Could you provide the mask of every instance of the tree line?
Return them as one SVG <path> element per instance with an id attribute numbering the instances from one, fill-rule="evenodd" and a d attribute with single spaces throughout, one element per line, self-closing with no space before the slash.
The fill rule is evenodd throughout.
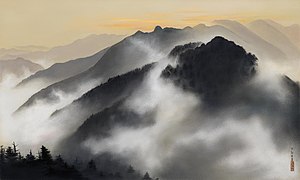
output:
<path id="1" fill-rule="evenodd" d="M 37 179 L 103 179 L 116 179 L 149 180 L 158 180 L 158 178 L 151 178 L 147 171 L 143 176 L 130 165 L 122 172 L 104 172 L 98 169 L 96 163 L 93 159 L 85 163 L 84 163 L 77 158 L 76 157 L 73 163 L 67 163 L 61 155 L 53 157 L 49 149 L 43 145 L 41 147 L 36 155 L 33 154 L 31 149 L 24 157 L 18 148 L 17 144 L 14 141 L 11 146 L 4 147 L 1 144 L 0 149 L 0 179 L 23 179 L 21 180 L 28 179 L 32 180 Z"/>

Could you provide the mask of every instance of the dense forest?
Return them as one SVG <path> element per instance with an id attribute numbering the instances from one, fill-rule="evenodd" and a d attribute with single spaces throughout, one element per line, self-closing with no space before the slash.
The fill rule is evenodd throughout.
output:
<path id="1" fill-rule="evenodd" d="M 145 180 L 158 180 L 158 178 L 151 178 L 148 172 L 143 175 L 135 169 L 130 165 L 125 169 L 121 172 L 115 172 L 101 171 L 102 167 L 97 167 L 95 160 L 92 159 L 87 162 L 84 162 L 79 159 L 75 157 L 72 163 L 66 162 L 60 154 L 54 157 L 51 154 L 50 150 L 46 147 L 42 145 L 36 155 L 30 150 L 25 156 L 21 154 L 20 150 L 17 146 L 13 141 L 12 146 L 3 147 L 5 146 L 1 145 L 0 150 L 0 179 L 3 180 L 28 179 L 32 180 L 37 179 L 61 180 L 66 179 L 82 179 L 86 180 L 91 179 L 103 179 L 112 180 L 116 179 Z"/>

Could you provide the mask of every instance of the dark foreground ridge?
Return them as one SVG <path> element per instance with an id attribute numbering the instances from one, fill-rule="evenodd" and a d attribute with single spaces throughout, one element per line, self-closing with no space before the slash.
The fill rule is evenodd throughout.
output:
<path id="1" fill-rule="evenodd" d="M 242 47 L 237 45 L 233 42 L 229 41 L 222 37 L 216 37 L 208 43 L 195 48 L 190 48 L 186 51 L 182 51 L 181 48 L 173 49 L 171 53 L 179 56 L 177 67 L 167 66 L 162 73 L 163 77 L 173 80 L 175 84 L 183 88 L 197 93 L 202 95 L 204 101 L 212 103 L 220 101 L 224 95 L 237 86 L 242 84 L 246 81 L 254 76 L 256 71 L 257 59 L 255 55 L 246 52 Z"/>

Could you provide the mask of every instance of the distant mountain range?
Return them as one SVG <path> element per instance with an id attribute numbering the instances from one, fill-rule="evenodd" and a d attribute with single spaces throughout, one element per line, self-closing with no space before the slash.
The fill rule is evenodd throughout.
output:
<path id="1" fill-rule="evenodd" d="M 21 57 L 28 59 L 35 62 L 41 62 L 47 65 L 51 65 L 55 63 L 64 62 L 82 57 L 90 56 L 96 53 L 102 49 L 106 48 L 118 42 L 124 38 L 124 35 L 103 34 L 97 35 L 93 34 L 81 39 L 79 39 L 69 44 L 61 46 L 54 47 L 48 50 L 31 51 L 25 50 L 22 47 L 18 49 L 4 49 L 0 50 L 0 52 L 3 51 L 0 55 L 0 60 L 3 59 Z"/>
<path id="2" fill-rule="evenodd" d="M 101 58 L 107 50 L 108 49 L 105 49 L 100 51 L 94 55 L 89 57 L 76 59 L 75 60 L 71 60 L 64 63 L 56 63 L 50 67 L 44 70 L 38 72 L 34 74 L 23 80 L 18 85 L 18 87 L 25 86 L 29 85 L 35 82 L 41 82 L 43 83 L 43 87 L 46 87 L 50 85 L 59 81 L 63 80 L 81 73 L 88 69 L 97 63 Z"/>
<path id="3" fill-rule="evenodd" d="M 287 37 L 288 37 L 291 42 L 295 44 L 299 49 L 300 47 L 300 26 L 299 24 L 295 24 L 288 26 L 284 26 L 272 20 L 257 20 L 261 22 L 262 21 L 270 25 L 274 28 L 282 33 Z"/>
<path id="4" fill-rule="evenodd" d="M 252 22 L 247 25 L 247 27 L 258 35 L 263 39 L 270 43 L 284 52 L 286 55 L 292 59 L 296 59 L 300 57 L 300 53 L 299 48 L 296 44 L 293 43 L 294 40 L 290 39 L 288 36 L 289 33 L 286 34 L 279 30 L 277 26 L 273 26 L 273 23 L 269 23 L 269 21 L 258 20 Z M 300 36 L 300 32 L 299 30 L 299 34 Z"/>
<path id="5" fill-rule="evenodd" d="M 250 30 L 244 25 L 236 21 L 224 20 L 217 20 L 213 22 L 226 28 L 235 34 L 239 38 L 228 38 L 236 42 L 244 47 L 247 51 L 254 52 L 260 58 L 269 58 L 273 60 L 276 60 L 281 61 L 282 59 L 286 59 L 288 58 L 284 51 L 275 46 L 271 43 L 265 40 L 258 35 L 254 32 Z M 228 36 L 223 36 L 226 37 Z"/>

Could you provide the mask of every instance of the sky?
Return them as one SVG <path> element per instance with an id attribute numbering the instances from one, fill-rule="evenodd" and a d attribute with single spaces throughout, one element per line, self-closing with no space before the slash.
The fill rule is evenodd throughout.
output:
<path id="1" fill-rule="evenodd" d="M 80 38 L 82 38 L 90 34 L 100 34 L 104 33 L 113 34 L 131 34 L 138 30 L 149 31 L 157 25 L 177 27 L 193 26 L 202 23 L 208 23 L 217 19 L 226 19 L 237 20 L 243 23 L 246 23 L 256 19 L 271 19 L 276 21 L 285 25 L 290 25 L 295 23 L 300 24 L 300 0 L 197 0 L 93 0 L 0 0 L 0 48 L 11 48 L 21 46 L 33 45 L 49 47 L 66 44 Z"/>

